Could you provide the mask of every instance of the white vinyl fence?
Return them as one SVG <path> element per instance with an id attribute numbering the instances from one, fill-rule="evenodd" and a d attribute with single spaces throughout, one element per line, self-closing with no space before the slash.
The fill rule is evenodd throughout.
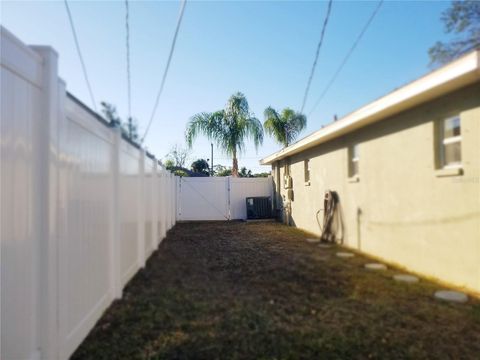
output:
<path id="1" fill-rule="evenodd" d="M 6 30 L 1 28 L 1 312 L 1 360 L 34 359 L 65 360 L 71 355 L 114 299 L 122 297 L 122 288 L 142 266 L 176 221 L 175 178 L 142 149 L 123 139 L 118 129 L 112 129 L 97 115 L 65 91 L 65 84 L 58 76 L 56 51 L 48 47 L 27 47 Z"/>
<path id="2" fill-rule="evenodd" d="M 177 220 L 182 221 L 207 220 L 223 220 L 246 219 L 247 215 L 246 210 L 246 197 L 268 197 L 273 198 L 273 182 L 272 177 L 264 178 L 244 178 L 222 177 L 182 177 L 177 180 Z"/>

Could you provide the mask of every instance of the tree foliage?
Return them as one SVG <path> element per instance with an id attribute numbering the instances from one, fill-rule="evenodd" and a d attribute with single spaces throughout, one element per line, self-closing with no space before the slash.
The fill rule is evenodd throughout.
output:
<path id="1" fill-rule="evenodd" d="M 280 113 L 271 107 L 267 107 L 264 112 L 265 121 L 264 124 L 265 132 L 272 137 L 280 144 L 286 147 L 294 141 L 306 126 L 307 120 L 306 116 L 289 108 L 286 108 Z"/>
<path id="2" fill-rule="evenodd" d="M 180 169 L 176 169 L 172 171 L 175 176 L 183 177 L 187 177 L 191 176 L 184 170 Z"/>
<path id="3" fill-rule="evenodd" d="M 166 164 L 168 160 L 173 166 L 171 167 L 185 167 L 189 154 L 189 150 L 177 144 L 175 144 L 171 149 L 169 153 L 166 156 Z"/>
<path id="4" fill-rule="evenodd" d="M 138 127 L 138 121 L 131 117 L 125 122 L 120 118 L 114 105 L 104 101 L 102 101 L 101 104 L 102 109 L 101 110 L 104 115 L 109 122 L 112 127 L 119 128 L 121 129 L 123 135 L 132 141 L 138 144 L 139 140 Z"/>
<path id="5" fill-rule="evenodd" d="M 238 154 L 245 149 L 245 140 L 252 139 L 256 148 L 263 143 L 263 130 L 260 121 L 250 112 L 248 103 L 246 98 L 242 93 L 238 92 L 230 97 L 224 109 L 216 111 L 211 113 L 205 112 L 194 115 L 187 125 L 186 132 L 186 141 L 191 148 L 193 142 L 199 134 L 205 135 L 208 139 L 215 142 L 219 148 L 223 150 L 227 155 L 232 157 L 232 176 L 238 176 Z"/>
<path id="6" fill-rule="evenodd" d="M 138 124 L 137 120 L 131 117 L 130 116 L 128 120 L 124 125 L 123 123 L 122 129 L 129 139 L 137 143 L 139 142 Z"/>
<path id="7" fill-rule="evenodd" d="M 232 175 L 232 169 L 219 164 L 214 166 L 214 175 L 219 177 L 230 176 Z"/>
<path id="8" fill-rule="evenodd" d="M 480 47 L 480 1 L 472 0 L 467 0 L 463 1 L 453 1 L 450 7 L 442 13 L 441 19 L 444 24 L 446 33 L 457 35 L 451 41 L 447 42 L 442 42 L 438 41 L 434 46 L 429 49 L 429 53 L 431 64 L 445 64 L 474 49 Z"/>
<path id="9" fill-rule="evenodd" d="M 247 169 L 246 167 L 243 167 L 240 169 L 239 176 L 240 177 L 250 178 L 253 177 L 252 172 L 252 171 Z"/>
<path id="10" fill-rule="evenodd" d="M 198 159 L 191 164 L 191 170 L 196 173 L 200 173 L 202 174 L 209 175 L 210 174 L 210 170 L 208 162 L 204 159 Z"/>
<path id="11" fill-rule="evenodd" d="M 270 172 L 254 174 L 251 170 L 246 168 L 247 167 L 242 167 L 238 173 L 238 177 L 252 178 L 261 177 L 266 177 L 270 176 Z M 232 176 L 232 167 L 227 167 L 219 164 L 214 166 L 214 175 L 217 176 L 221 177 L 228 176 Z"/>
<path id="12" fill-rule="evenodd" d="M 254 174 L 253 173 L 253 177 L 258 178 L 268 177 L 272 174 L 269 172 L 263 172 Z"/>
<path id="13" fill-rule="evenodd" d="M 175 167 L 174 161 L 171 159 L 166 159 L 164 163 L 166 169 L 170 171 Z"/>
<path id="14" fill-rule="evenodd" d="M 106 118 L 110 123 L 112 127 L 120 127 L 122 123 L 121 119 L 118 115 L 117 112 L 116 107 L 112 104 L 102 101 L 101 104 L 102 109 L 101 110 L 104 115 Z"/>

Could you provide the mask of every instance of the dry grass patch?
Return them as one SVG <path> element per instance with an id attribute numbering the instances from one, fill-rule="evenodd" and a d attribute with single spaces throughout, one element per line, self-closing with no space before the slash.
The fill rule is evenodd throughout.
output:
<path id="1" fill-rule="evenodd" d="M 126 288 L 122 299 L 113 304 L 74 355 L 73 359 L 263 359 L 373 358 L 377 359 L 394 358 L 447 358 L 478 359 L 480 354 L 480 304 L 472 299 L 466 304 L 450 304 L 433 299 L 432 294 L 439 286 L 423 280 L 417 284 L 405 284 L 392 280 L 393 270 L 375 272 L 364 269 L 364 264 L 372 261 L 359 255 L 349 259 L 335 257 L 338 247 L 323 249 L 305 241 L 306 233 L 275 223 L 219 222 L 215 223 L 183 223 L 176 226 L 149 260 L 145 269 L 139 272 Z"/>

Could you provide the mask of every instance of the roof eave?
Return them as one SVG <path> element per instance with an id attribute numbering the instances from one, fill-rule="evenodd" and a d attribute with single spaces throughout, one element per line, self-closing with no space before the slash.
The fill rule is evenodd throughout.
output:
<path id="1" fill-rule="evenodd" d="M 293 144 L 260 160 L 260 165 L 269 165 L 274 162 L 295 154 L 358 129 L 399 113 L 420 104 L 434 99 L 480 80 L 480 50 L 476 50 L 451 63 L 444 66 L 384 96 L 349 114 L 343 118 L 313 133 Z"/>

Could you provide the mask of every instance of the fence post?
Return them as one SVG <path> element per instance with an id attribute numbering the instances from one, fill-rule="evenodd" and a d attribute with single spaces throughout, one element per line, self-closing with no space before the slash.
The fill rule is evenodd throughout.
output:
<path id="1" fill-rule="evenodd" d="M 159 216 L 160 228 L 160 241 L 164 240 L 165 235 L 164 224 L 164 212 L 165 214 L 164 205 L 165 197 L 163 188 L 164 184 L 164 171 L 163 166 L 161 166 L 159 176 L 159 206 L 160 212 Z"/>
<path id="2" fill-rule="evenodd" d="M 167 206 L 167 221 L 168 219 L 167 226 L 167 231 L 171 229 L 172 218 L 171 214 L 172 206 L 173 201 L 172 200 L 171 188 L 173 187 L 171 186 L 172 180 L 172 173 L 169 172 L 168 175 L 167 180 L 168 178 L 167 186 L 166 188 L 168 200 Z"/>
<path id="3" fill-rule="evenodd" d="M 58 101 L 61 94 L 58 77 L 58 55 L 51 47 L 35 46 L 31 48 L 43 58 L 42 81 L 42 122 L 35 123 L 32 130 L 36 135 L 35 141 L 33 145 L 35 158 L 33 171 L 36 178 L 34 182 L 34 228 L 38 236 L 38 289 L 37 326 L 36 330 L 41 357 L 51 359 L 58 359 L 59 354 L 58 329 L 58 280 L 57 263 L 58 255 L 57 202 L 57 189 L 58 167 L 56 155 L 58 150 L 58 120 L 60 114 Z M 60 88 L 64 90 L 64 85 Z"/>
<path id="4" fill-rule="evenodd" d="M 151 237 L 152 244 L 154 251 L 158 246 L 159 242 L 158 241 L 158 191 L 157 182 L 158 162 L 156 158 L 153 159 L 154 164 L 151 172 L 150 187 L 151 194 L 150 195 L 152 207 L 151 211 L 152 211 L 151 215 L 152 231 L 152 239 Z"/>
<path id="5" fill-rule="evenodd" d="M 121 271 L 120 264 L 121 251 L 120 244 L 120 210 L 121 212 L 119 199 L 120 195 L 120 160 L 121 128 L 115 128 L 113 132 L 113 142 L 111 154 L 111 174 L 112 178 L 111 193 L 111 218 L 109 251 L 110 255 L 110 272 L 109 277 L 112 294 L 112 299 L 118 299 L 122 297 Z"/>
<path id="6" fill-rule="evenodd" d="M 171 206 L 171 196 L 170 191 L 171 185 L 170 187 L 171 181 L 171 173 L 167 171 L 166 176 L 165 192 L 166 194 L 166 231 L 167 233 L 170 228 L 171 222 L 170 214 Z"/>
<path id="7" fill-rule="evenodd" d="M 177 220 L 181 221 L 182 219 L 182 182 L 183 178 L 181 177 L 180 177 L 177 182 L 176 197 L 177 195 L 177 207 L 176 212 L 177 216 Z"/>
<path id="8" fill-rule="evenodd" d="M 164 170 L 163 173 L 162 183 L 163 201 L 163 222 L 164 228 L 163 226 L 164 232 L 164 236 L 165 238 L 168 230 L 168 193 L 167 189 L 168 183 L 168 171 Z"/>
<path id="9" fill-rule="evenodd" d="M 231 176 L 227 176 L 226 179 L 227 203 L 227 214 L 228 220 L 231 220 Z"/>
<path id="10" fill-rule="evenodd" d="M 173 179 L 173 183 L 172 185 L 173 189 L 172 193 L 174 197 L 174 205 L 172 211 L 173 218 L 172 221 L 172 227 L 176 224 L 177 218 L 178 201 L 177 194 L 177 183 L 181 177 L 174 176 Z"/>
<path id="11" fill-rule="evenodd" d="M 174 193 L 175 175 L 173 174 L 171 174 L 171 178 L 169 190 L 171 195 L 171 202 L 169 211 L 170 215 L 170 230 L 173 226 L 174 222 L 174 218 L 175 198 Z"/>
<path id="12" fill-rule="evenodd" d="M 145 151 L 140 148 L 139 170 L 138 175 L 138 197 L 137 202 L 138 206 L 137 231 L 137 238 L 138 260 L 138 264 L 141 269 L 145 266 L 145 200 Z"/>
<path id="13" fill-rule="evenodd" d="M 176 189 L 177 179 L 180 177 L 174 176 L 173 175 L 172 191 L 173 199 L 174 199 L 173 203 L 172 216 L 172 227 L 176 224 L 177 216 L 177 202 Z"/>

